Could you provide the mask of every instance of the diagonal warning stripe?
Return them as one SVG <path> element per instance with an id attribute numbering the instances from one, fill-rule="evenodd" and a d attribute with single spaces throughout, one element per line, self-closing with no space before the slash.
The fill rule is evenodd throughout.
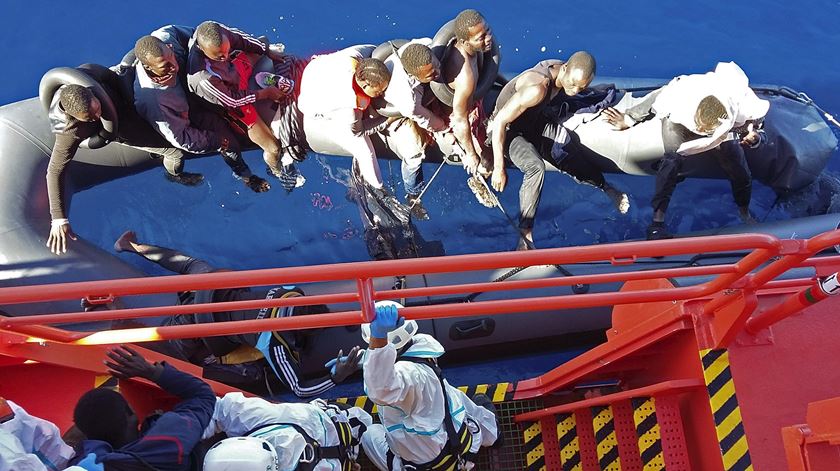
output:
<path id="1" fill-rule="evenodd" d="M 753 469 L 744 428 L 735 390 L 735 386 L 731 372 L 728 351 L 724 349 L 708 349 L 699 351 L 704 369 L 704 376 L 716 429 L 716 433 L 720 446 L 724 469 L 728 471 L 745 471 Z"/>
<path id="2" fill-rule="evenodd" d="M 665 469 L 660 430 L 656 415 L 655 398 L 637 398 L 632 400 L 634 412 L 634 422 L 636 429 L 636 433 L 638 440 L 638 446 L 643 466 L 643 471 L 659 471 Z"/>
<path id="3" fill-rule="evenodd" d="M 542 439 L 542 431 L 540 423 L 536 422 L 525 429 L 523 433 L 526 456 L 526 471 L 545 471 L 545 466 L 544 446 Z"/>
<path id="4" fill-rule="evenodd" d="M 601 470 L 614 471 L 620 470 L 620 463 L 617 444 L 617 440 L 614 425 L 614 420 L 612 410 L 610 406 L 598 406 L 592 407 L 593 423 L 593 427 L 596 440 L 596 450 L 599 463 Z"/>
<path id="5" fill-rule="evenodd" d="M 562 414 L 557 417 L 557 434 L 559 443 L 562 471 L 581 471 L 581 461 L 579 444 L 579 440 L 577 434 L 576 419 L 574 414 Z"/>

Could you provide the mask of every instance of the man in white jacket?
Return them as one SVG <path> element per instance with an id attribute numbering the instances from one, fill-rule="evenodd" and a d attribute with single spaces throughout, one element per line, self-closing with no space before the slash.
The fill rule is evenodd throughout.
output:
<path id="1" fill-rule="evenodd" d="M 318 400 L 307 403 L 272 403 L 260 398 L 246 398 L 240 393 L 229 393 L 218 400 L 211 420 L 203 435 L 205 440 L 223 431 L 228 437 L 249 437 L 245 440 L 229 438 L 211 447 L 204 459 L 204 471 L 212 471 L 236 469 L 243 471 L 267 469 L 262 462 L 272 462 L 277 465 L 269 469 L 294 470 L 329 471 L 351 469 L 358 456 L 360 437 L 372 423 L 371 415 L 357 407 L 343 408 Z"/>
<path id="2" fill-rule="evenodd" d="M 381 470 L 426 470 L 458 463 L 454 469 L 469 470 L 474 468 L 475 455 L 482 446 L 492 446 L 497 440 L 499 432 L 491 401 L 485 395 L 475 396 L 479 406 L 459 390 L 451 386 L 441 376 L 435 360 L 445 353 L 442 345 L 431 336 L 417 333 L 417 323 L 412 320 L 406 321 L 398 315 L 399 304 L 387 301 L 377 303 L 376 316 L 372 323 L 362 326 L 363 337 L 370 345 L 364 364 L 364 385 L 368 396 L 378 407 L 382 424 L 372 425 L 361 439 L 366 456 Z"/>
<path id="3" fill-rule="evenodd" d="M 369 136 L 384 129 L 389 121 L 383 117 L 371 117 L 368 110 L 372 99 L 381 96 L 389 86 L 390 72 L 380 60 L 369 58 L 374 46 L 355 46 L 329 54 L 314 57 L 304 70 L 298 104 L 304 118 L 304 129 L 306 134 L 327 136 L 351 154 L 365 182 L 374 189 L 382 189 L 383 183 L 374 148 Z"/>
<path id="4" fill-rule="evenodd" d="M 0 398 L 0 470 L 29 471 L 55 471 L 65 469 L 69 459 L 74 456 L 74 450 L 63 441 L 59 430 L 55 424 L 46 420 L 30 415 L 22 408 L 13 402 Z"/>
<path id="5" fill-rule="evenodd" d="M 623 113 L 611 108 L 605 111 L 606 120 L 619 130 L 626 130 L 639 122 L 654 118 L 662 120 L 662 134 L 665 154 L 657 169 L 655 193 L 652 202 L 654 212 L 653 221 L 648 229 L 647 238 L 651 240 L 671 238 L 664 224 L 665 213 L 676 185 L 682 179 L 681 172 L 686 157 L 705 152 L 712 152 L 730 181 L 741 219 L 746 223 L 755 222 L 748 209 L 751 196 L 751 176 L 744 153 L 744 146 L 757 147 L 761 142 L 760 129 L 769 108 L 769 102 L 758 98 L 750 88 L 747 76 L 736 63 L 718 63 L 713 72 L 676 77 L 664 87 L 650 93 L 639 103 Z"/>

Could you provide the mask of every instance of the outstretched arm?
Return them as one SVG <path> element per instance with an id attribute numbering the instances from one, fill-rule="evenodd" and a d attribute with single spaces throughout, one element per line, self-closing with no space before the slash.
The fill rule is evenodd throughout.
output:
<path id="1" fill-rule="evenodd" d="M 499 111 L 493 120 L 491 129 L 494 164 L 491 184 L 496 191 L 503 191 L 506 184 L 506 175 L 504 165 L 504 145 L 508 126 L 512 123 L 526 111 L 540 103 L 548 92 L 546 83 L 531 83 L 517 88 L 512 96 Z"/>

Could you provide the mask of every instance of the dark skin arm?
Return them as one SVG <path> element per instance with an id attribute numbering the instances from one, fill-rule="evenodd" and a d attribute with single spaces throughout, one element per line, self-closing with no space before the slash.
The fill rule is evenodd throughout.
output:
<path id="1" fill-rule="evenodd" d="M 164 369 L 163 364 L 159 363 L 149 364 L 139 353 L 127 346 L 120 346 L 109 350 L 106 354 L 109 360 L 103 361 L 108 368 L 108 373 L 120 379 L 127 379 L 135 377 L 140 377 L 156 383 Z"/>

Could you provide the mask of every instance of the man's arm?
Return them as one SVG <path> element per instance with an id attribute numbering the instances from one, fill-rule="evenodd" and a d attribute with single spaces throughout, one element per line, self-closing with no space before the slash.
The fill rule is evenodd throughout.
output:
<path id="1" fill-rule="evenodd" d="M 248 53 L 265 54 L 268 52 L 268 44 L 239 29 L 223 25 L 223 26 L 228 32 L 228 39 L 230 40 L 231 50 L 240 50 Z"/>
<path id="2" fill-rule="evenodd" d="M 63 134 L 55 134 L 55 141 L 50 158 L 46 175 L 50 212 L 52 219 L 62 219 L 66 218 L 65 207 L 63 193 L 63 177 L 67 166 L 73 158 L 83 139 L 76 137 Z"/>
<path id="3" fill-rule="evenodd" d="M 374 403 L 387 405 L 396 404 L 402 404 L 413 395 L 414 384 L 402 369 L 396 369 L 396 363 L 397 352 L 392 344 L 381 348 L 371 348 L 366 352 L 367 358 L 363 373 L 365 389 L 368 396 Z"/>
<path id="4" fill-rule="evenodd" d="M 160 103 L 152 103 L 147 106 L 143 106 L 138 103 L 137 110 L 148 122 L 152 124 L 161 135 L 173 146 L 189 153 L 200 154 L 220 151 L 221 143 L 218 134 L 193 127 L 189 119 L 180 112 Z"/>
<path id="5" fill-rule="evenodd" d="M 480 157 L 474 148 L 472 134 L 468 117 L 472 98 L 476 84 L 476 78 L 473 70 L 468 60 L 464 59 L 464 62 L 460 71 L 453 83 L 454 87 L 453 108 L 451 120 L 451 126 L 458 142 L 465 152 L 465 157 L 463 163 L 466 170 L 471 174 L 475 172 L 479 164 Z"/>
<path id="6" fill-rule="evenodd" d="M 433 132 L 439 132 L 446 129 L 446 125 L 442 118 L 440 118 L 419 102 L 415 102 L 411 110 L 405 110 L 409 112 L 408 117 L 416 122 L 419 126 L 428 131 Z"/>
<path id="7" fill-rule="evenodd" d="M 269 332 L 267 335 L 272 335 L 269 345 L 269 354 L 267 358 L 272 369 L 280 380 L 287 384 L 294 394 L 303 398 L 317 396 L 333 388 L 335 384 L 330 375 L 325 375 L 321 377 L 313 379 L 301 379 L 298 365 L 291 359 L 289 354 L 284 346 Z"/>
<path id="8" fill-rule="evenodd" d="M 548 90 L 545 82 L 531 83 L 524 83 L 520 88 L 519 83 L 523 81 L 523 77 L 516 83 L 517 87 L 514 93 L 496 115 L 492 122 L 491 134 L 492 138 L 492 147 L 494 159 L 494 164 L 491 184 L 496 191 L 502 192 L 506 184 L 506 175 L 504 165 L 504 147 L 508 125 L 512 123 L 528 109 L 537 105 L 544 99 Z"/>

